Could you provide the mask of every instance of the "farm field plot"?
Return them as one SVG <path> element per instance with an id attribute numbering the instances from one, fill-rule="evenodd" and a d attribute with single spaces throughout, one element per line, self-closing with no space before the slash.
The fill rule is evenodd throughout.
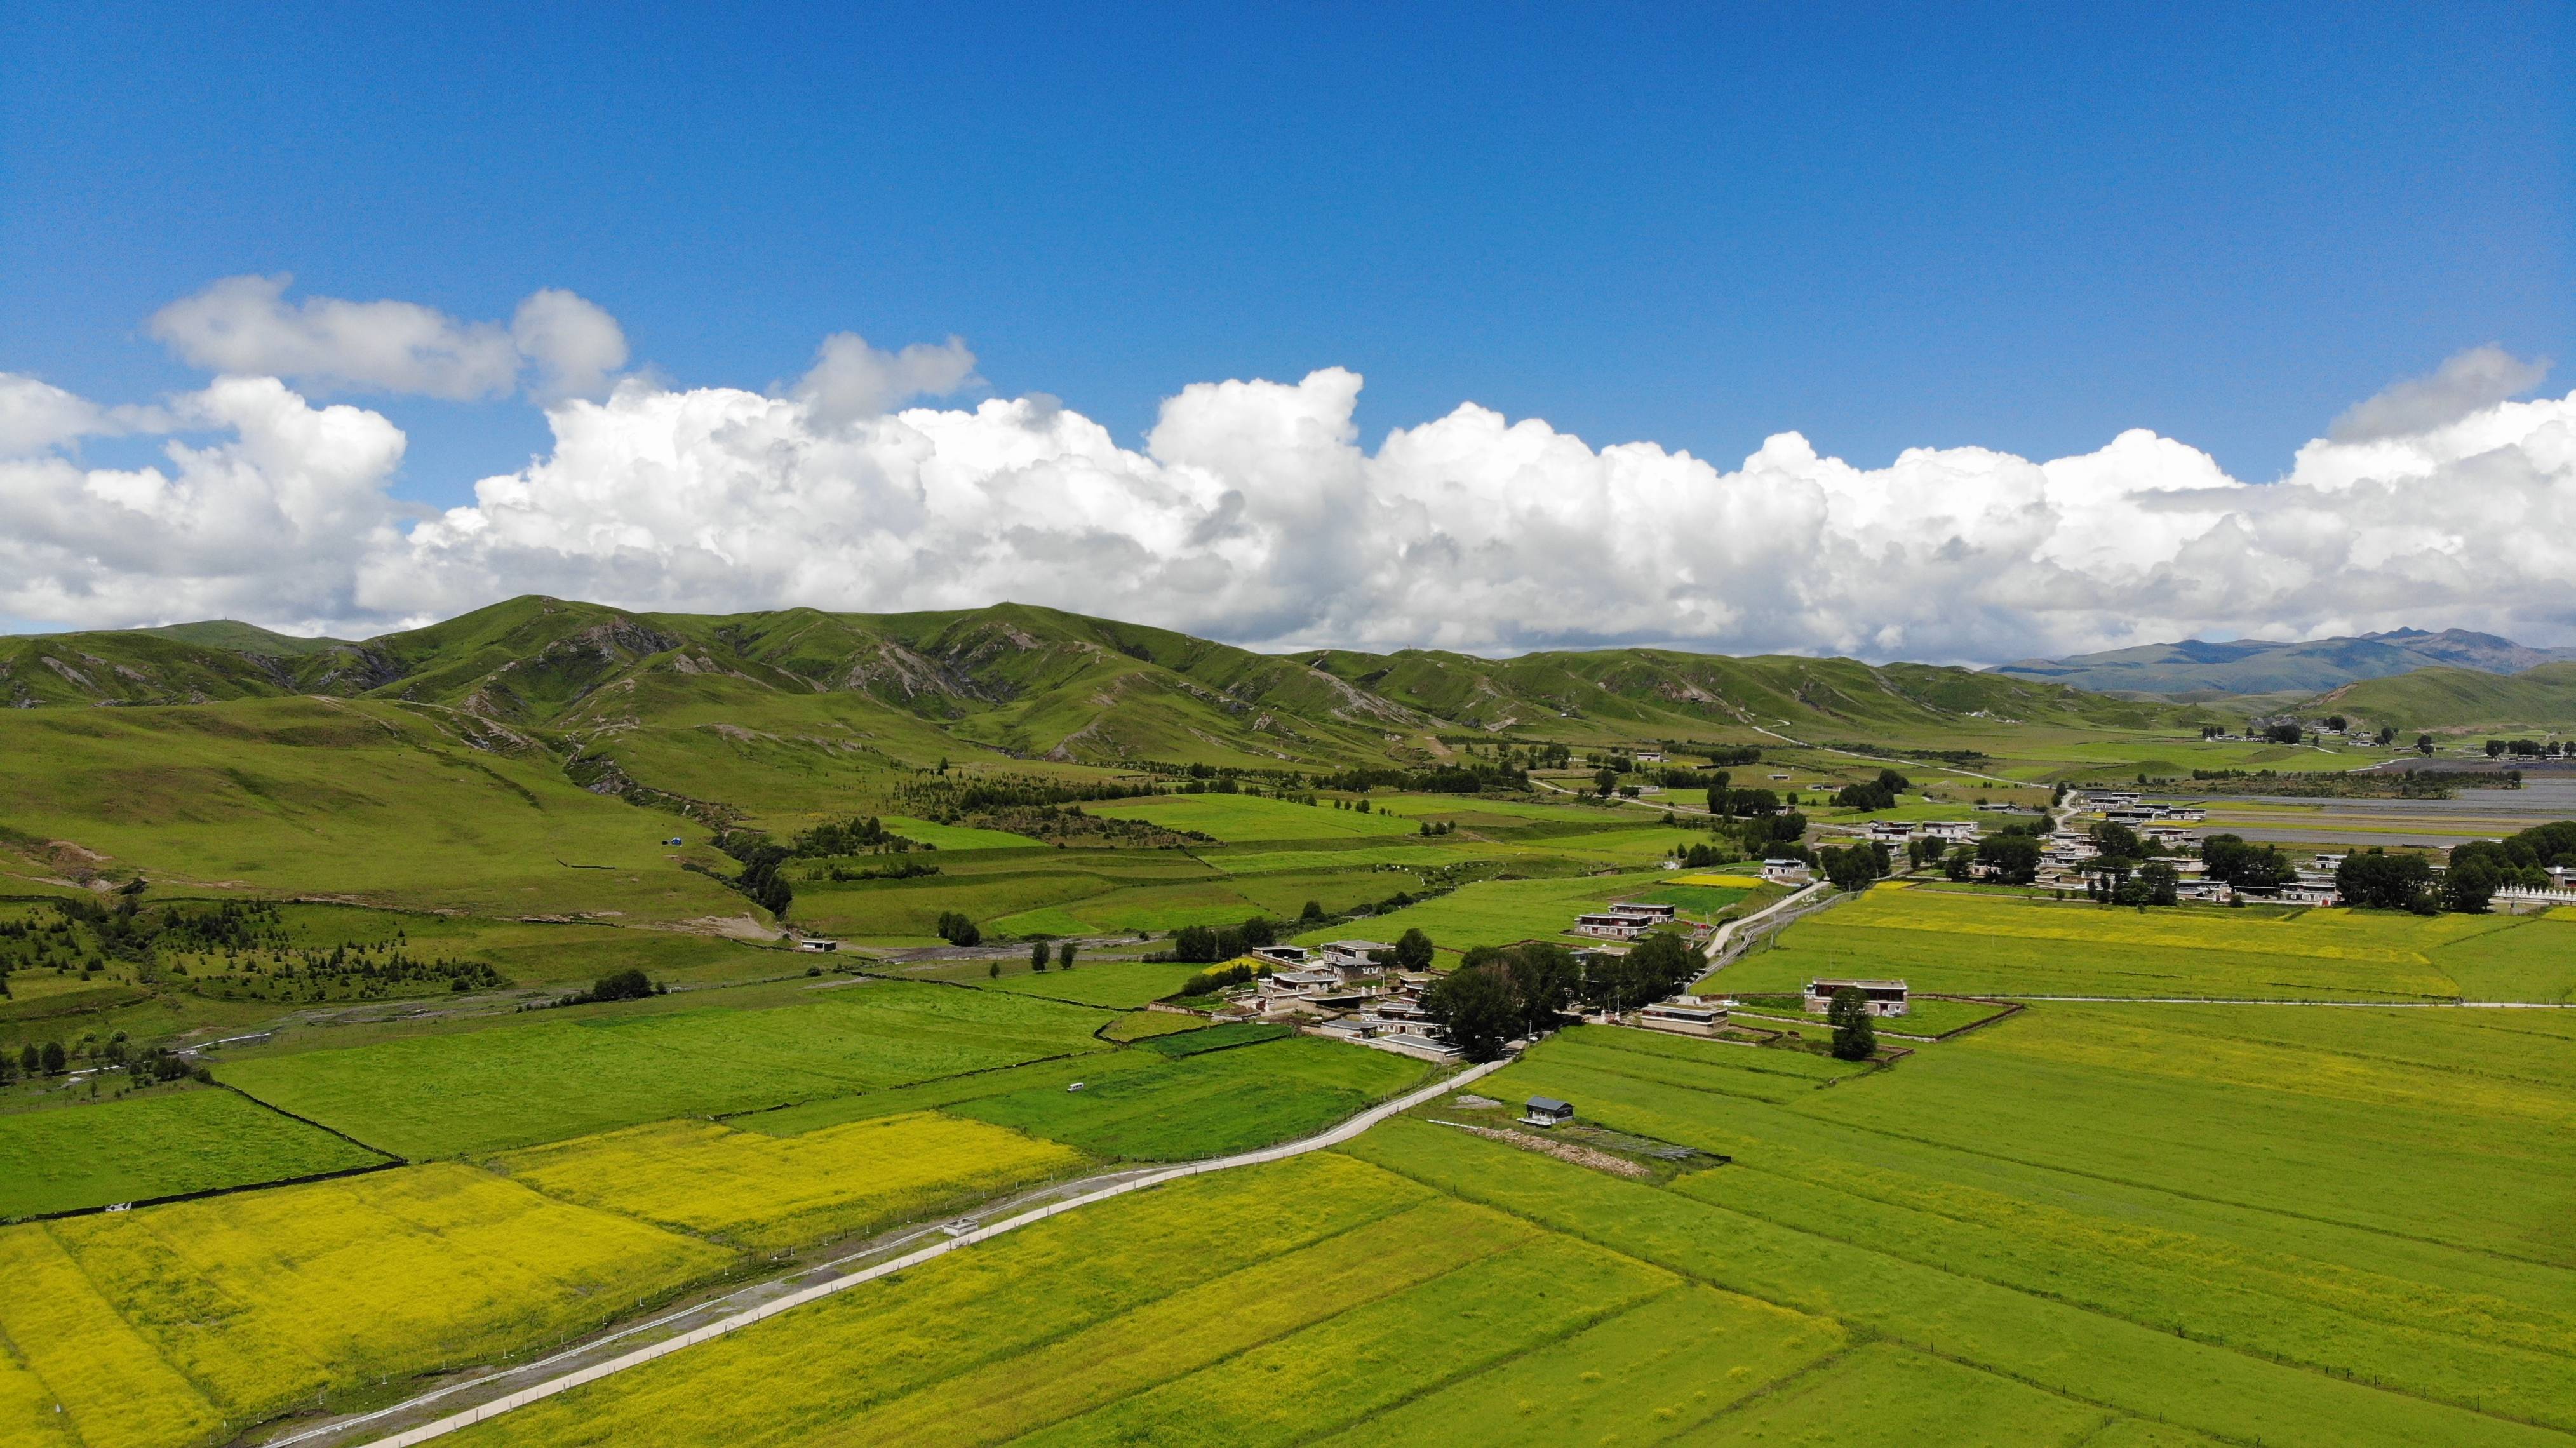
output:
<path id="1" fill-rule="evenodd" d="M 1411 835 L 1418 829 L 1413 821 L 1375 812 L 1335 809 L 1328 802 L 1312 806 L 1247 795 L 1199 794 L 1098 802 L 1084 806 L 1088 812 L 1109 817 L 1142 820 L 1170 829 L 1198 831 L 1222 842 L 1289 840 Z"/>
<path id="2" fill-rule="evenodd" d="M 1405 929 L 1421 928 L 1443 951 L 1455 953 L 1481 945 L 1503 945 L 1526 939 L 1556 939 L 1572 926 L 1575 916 L 1615 899 L 1661 887 L 1666 875 L 1659 871 L 1632 875 L 1472 882 L 1451 893 L 1361 923 L 1309 931 L 1293 937 L 1297 943 L 1316 944 L 1357 933 L 1392 941 Z"/>
<path id="3" fill-rule="evenodd" d="M 965 851 L 1004 848 L 1044 848 L 1044 841 L 1007 831 L 943 824 L 897 815 L 883 815 L 880 821 L 889 831 L 943 851 Z"/>
<path id="4" fill-rule="evenodd" d="M 1007 935 L 1088 935 L 1112 932 L 1165 932 L 1191 925 L 1232 925 L 1265 911 L 1229 881 L 1212 879 L 1182 883 L 1132 886 L 1106 891 L 1077 901 L 1008 915 L 991 922 L 994 930 Z"/>
<path id="5" fill-rule="evenodd" d="M 754 1111 L 724 1118 L 727 1125 L 777 1136 L 791 1136 L 835 1125 L 952 1106 L 958 1103 L 1025 1090 L 1063 1090 L 1075 1081 L 1092 1082 L 1130 1073 L 1157 1071 L 1168 1058 L 1150 1049 L 1112 1050 L 939 1079 L 867 1093 L 823 1098 L 776 1109 Z"/>
<path id="6" fill-rule="evenodd" d="M 1090 1034 L 1102 1023 L 1099 1010 L 1002 992 L 888 981 L 824 992 L 806 1003 L 765 1009 L 700 1009 L 559 1021 L 542 1014 L 474 1031 L 226 1062 L 221 1079 L 255 1097 L 410 1159 L 493 1151 L 683 1115 L 737 1112 L 1005 1066 L 1034 1059 L 1109 1049 Z"/>
<path id="7" fill-rule="evenodd" d="M 1072 970 L 1052 969 L 1043 973 L 1032 972 L 1010 973 L 983 983 L 986 988 L 1106 1008 L 1131 1009 L 1170 995 L 1205 967 L 1189 963 L 1104 960 L 1078 963 Z"/>
<path id="8" fill-rule="evenodd" d="M 1048 869 L 1018 869 L 965 875 L 943 874 L 912 879 L 837 883 L 807 881 L 796 871 L 796 917 L 810 928 L 860 938 L 932 936 L 940 916 L 956 911 L 981 922 L 1120 891 L 1122 883 L 1076 867 L 1079 861 L 1057 864 L 1051 854 Z"/>
<path id="9" fill-rule="evenodd" d="M 1713 976 L 1716 986 L 1734 993 L 1791 992 L 1815 976 L 1894 976 L 1907 978 L 1915 990 L 1970 995 L 2435 1000 L 2458 999 L 2463 987 L 2437 963 L 2437 953 L 2492 934 L 2529 928 L 2533 922 L 2504 916 L 2416 915 L 2316 909 L 2277 919 L 2207 907 L 2140 912 L 1945 891 L 1881 889 L 1795 924 L 1780 934 L 1778 948 L 1755 953 Z"/>
<path id="10" fill-rule="evenodd" d="M 1341 1149 L 1435 1187 L 1729 1290 L 1877 1333 L 1968 1367 L 2082 1400 L 2119 1415 L 2159 1418 L 2224 1439 L 2329 1448 L 2358 1444 L 2563 1444 L 2563 1433 L 2506 1417 L 2537 1401 L 2565 1408 L 2561 1387 L 2535 1385 L 2508 1410 L 2478 1393 L 2450 1399 L 2456 1387 L 2406 1354 L 2423 1340 L 2358 1301 L 2309 1307 L 2282 1321 L 2268 1315 L 2279 1303 L 2213 1302 L 2212 1274 L 2233 1285 L 2241 1269 L 2211 1261 L 2164 1310 L 2143 1321 L 2062 1301 L 2054 1282 L 2022 1288 L 1983 1276 L 2022 1247 L 2009 1234 L 1996 1235 L 1988 1258 L 1943 1262 L 1933 1244 L 1909 1239 L 1895 1219 L 1863 1228 L 1781 1223 L 1700 1197 L 1732 1188 L 1747 1162 L 1681 1176 L 1674 1191 L 1631 1182 L 1423 1123 L 1400 1119 Z M 2501 1309 L 2519 1321 L 2538 1311 L 2554 1325 L 2555 1308 L 2536 1301 L 2449 1298 L 2473 1320 L 2450 1324 L 2454 1344 L 2483 1327 L 2476 1315 Z M 2322 1296 L 2334 1297 L 2335 1263 L 2303 1263 Z M 2094 1260 L 2118 1271 L 2119 1257 L 2093 1244 Z M 2268 1355 L 2287 1341 L 2297 1348 L 2280 1361 Z"/>
<path id="11" fill-rule="evenodd" d="M 437 1165 L 0 1231 L 0 1255 L 19 1291 L 0 1307 L 0 1325 L 86 1443 L 186 1448 L 330 1394 L 544 1343 L 587 1328 L 728 1266 L 734 1254 L 633 1221 L 557 1202 L 471 1168 Z M 0 1439 L 18 1442 L 27 1425 L 0 1423 Z"/>
<path id="12" fill-rule="evenodd" d="M 1103 1039 L 1126 1042 L 1201 1030 L 1207 1027 L 1206 1017 L 1163 1011 L 1138 1010 L 1120 1016 L 1108 1027 L 1099 1033 Z"/>
<path id="13" fill-rule="evenodd" d="M 1905 1035 L 1937 1036 L 2009 1014 L 2011 1006 L 1970 1000 L 1935 998 L 1917 994 L 1910 996 L 1907 1015 L 1884 1019 L 1878 1023 L 1883 1032 Z M 1802 994 L 1759 994 L 1735 997 L 1748 1015 L 1763 1014 L 1819 1025 L 1825 1024 L 1825 1016 L 1805 1013 Z"/>
<path id="14" fill-rule="evenodd" d="M 1089 1083 L 1079 1092 L 1046 1086 L 960 1102 L 950 1112 L 1066 1143 L 1098 1156 L 1143 1160 L 1185 1160 L 1221 1155 L 1313 1133 L 1415 1084 L 1424 1075 L 1421 1063 L 1392 1054 L 1313 1038 L 1293 1038 L 1184 1056 L 1155 1071 L 1136 1071 Z M 1146 1047 L 1192 1042 L 1191 1036 L 1153 1038 Z"/>
<path id="15" fill-rule="evenodd" d="M 136 1097 L 132 1099 L 0 1116 L 0 1219 L 7 1220 L 384 1164 L 391 1159 L 278 1113 L 232 1091 L 198 1089 Z"/>
<path id="16" fill-rule="evenodd" d="M 782 1137 L 696 1120 L 664 1122 L 523 1150 L 493 1161 L 513 1179 L 555 1198 L 757 1248 L 787 1248 L 865 1232 L 1077 1169 L 1088 1159 L 1072 1149 L 984 1123 L 927 1112 L 913 1112 Z"/>
<path id="17" fill-rule="evenodd" d="M 1903 1448 L 1926 1443 L 2084 1444 L 2119 1415 L 1887 1343 L 1872 1343 L 1847 1358 L 1678 1440 L 1689 1448 L 1717 1448 L 1722 1445 L 1828 1441 L 1851 1448 Z"/>
<path id="18" fill-rule="evenodd" d="M 2451 978 L 2466 999 L 2560 1002 L 2576 1001 L 2576 911 L 2563 907 L 2543 915 L 2523 918 L 2510 929 L 2493 930 L 2433 948 L 2429 953 L 2436 967 Z"/>
<path id="19" fill-rule="evenodd" d="M 2296 1395 L 2324 1403 L 2354 1379 L 2430 1403 L 2576 1430 L 2576 1241 L 2563 1162 L 2576 1137 L 2576 1032 L 2525 1030 L 2505 1012 L 2161 1006 L 2040 1007 L 2005 1026 L 1921 1051 L 1891 1071 L 1765 1101 L 1697 1071 L 1606 1059 L 1597 1043 L 1627 1034 L 1583 1029 L 1548 1042 L 1488 1088 L 1501 1097 L 1535 1091 L 1575 1100 L 1587 1120 L 1731 1155 L 1732 1165 L 1678 1177 L 1670 1192 L 1726 1209 L 1682 1236 L 1732 1244 L 1712 1283 L 1801 1307 L 1866 1276 L 1884 1305 L 1935 1314 L 1894 1336 L 2135 1412 L 2150 1405 L 2029 1369 L 2051 1356 L 2009 1323 L 2073 1305 L 2152 1333 L 2298 1367 L 2311 1377 Z M 1957 1352 L 1956 1334 L 1972 1322 L 1934 1304 L 1973 1284 L 2031 1296 L 2027 1304 L 1995 1300 L 1990 1359 Z M 1677 1265 L 1618 1235 L 1610 1202 L 1579 1208 L 1551 1198 L 1542 1222 L 1586 1221 L 1600 1241 Z M 1425 1177 L 1480 1201 L 1483 1164 Z M 1458 1159 L 1466 1148 L 1406 1128 L 1407 1150 Z M 2392 1441 L 2410 1407 L 2352 1417 Z M 1696 1218 L 1625 1193 L 1638 1232 L 1655 1211 Z M 2243 1418 L 2219 1414 L 2199 1427 L 2250 1437 Z M 1347 1149 L 1386 1161 L 1378 1132 Z M 2092 1351 L 2136 1353 L 2094 1328 Z"/>
<path id="20" fill-rule="evenodd" d="M 1628 811 L 1586 806 L 1546 804 L 1473 795 L 1409 795 L 1371 795 L 1375 811 L 1411 818 L 1440 818 L 1465 814 L 1482 815 L 1528 823 L 1613 827 L 1623 824 Z"/>
<path id="21" fill-rule="evenodd" d="M 1454 836 L 1416 838 L 1409 836 L 1388 836 L 1385 842 L 1324 840 L 1307 841 L 1302 849 L 1294 842 L 1266 842 L 1200 847 L 1195 856 L 1235 877 L 1288 872 L 1310 872 L 1325 868 L 1356 871 L 1377 867 L 1393 870 L 1424 870 L 1446 865 L 1497 859 L 1543 858 L 1527 847 L 1505 843 L 1491 843 Z"/>
<path id="22" fill-rule="evenodd" d="M 1041 1224 L 908 1273 L 881 1293 L 858 1291 L 467 1430 L 459 1447 L 725 1444 L 1230 1443 L 1338 1442 L 1531 1443 L 1663 1439 L 1833 1353 L 1842 1335 L 1831 1323 L 1681 1283 L 1674 1275 L 1498 1212 L 1438 1197 L 1402 1177 L 1329 1153 L 1186 1182 Z M 1316 1391 L 1279 1392 L 1290 1376 Z"/>

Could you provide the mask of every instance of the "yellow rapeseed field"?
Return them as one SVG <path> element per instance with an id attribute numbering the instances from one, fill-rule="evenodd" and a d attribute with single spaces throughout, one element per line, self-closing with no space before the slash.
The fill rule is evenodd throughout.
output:
<path id="1" fill-rule="evenodd" d="M 574 1334 L 730 1265 L 732 1253 L 624 1218 L 556 1201 L 483 1171 L 456 1164 L 431 1164 L 327 1182 L 52 1223 L 46 1228 L 126 1324 L 204 1391 L 235 1425 L 258 1420 L 330 1391 L 498 1355 Z M 175 1431 L 135 1443 L 177 1443 L 197 1434 Z"/>
<path id="2" fill-rule="evenodd" d="M 517 1180 L 557 1198 L 762 1248 L 788 1247 L 867 1230 L 1076 1169 L 1088 1160 L 1074 1149 L 992 1124 L 915 1111 L 781 1138 L 692 1119 L 662 1122 L 511 1153 L 496 1163 Z"/>
<path id="3" fill-rule="evenodd" d="M 0 1231 L 0 1330 L 37 1382 L 31 1385 L 13 1373 L 0 1396 L 0 1443 L 76 1441 L 94 1448 L 157 1448 L 209 1438 L 223 1425 L 218 1411 L 120 1316 L 62 1249 L 46 1225 L 29 1224 Z M 133 1212 L 88 1220 L 115 1223 L 145 1215 Z"/>
<path id="4" fill-rule="evenodd" d="M 32 1448 L 81 1448 L 72 1434 L 67 1413 L 57 1411 L 55 1396 L 35 1373 L 14 1355 L 0 1351 L 0 1442 Z"/>

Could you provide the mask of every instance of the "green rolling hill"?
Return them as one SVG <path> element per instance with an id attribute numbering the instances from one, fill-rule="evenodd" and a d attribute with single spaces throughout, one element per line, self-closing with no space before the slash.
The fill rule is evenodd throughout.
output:
<path id="1" fill-rule="evenodd" d="M 2428 669 L 2350 684 L 2320 695 L 2299 707 L 2300 714 L 2337 713 L 2402 730 L 2546 730 L 2576 727 L 2576 662 L 2558 662 L 2508 676 L 2456 668 Z"/>

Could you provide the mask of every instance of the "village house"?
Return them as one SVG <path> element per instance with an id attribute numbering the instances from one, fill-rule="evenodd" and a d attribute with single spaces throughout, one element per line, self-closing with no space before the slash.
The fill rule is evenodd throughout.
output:
<path id="1" fill-rule="evenodd" d="M 1388 943 L 1355 939 L 1329 942 L 1321 947 L 1322 964 L 1347 974 L 1372 972 L 1380 969 L 1373 958 L 1379 953 L 1392 951 L 1393 947 Z"/>
<path id="2" fill-rule="evenodd" d="M 1647 1006 L 1638 1013 L 1638 1024 L 1643 1028 L 1695 1036 L 1714 1036 L 1728 1024 L 1728 1012 L 1723 1004 L 1684 994 L 1671 1000 Z"/>
<path id="3" fill-rule="evenodd" d="M 1765 859 L 1761 867 L 1761 876 L 1766 882 L 1782 884 L 1805 884 L 1812 878 L 1812 872 L 1805 862 L 1792 859 Z"/>
<path id="4" fill-rule="evenodd" d="M 1559 1099 L 1533 1095 L 1526 1101 L 1525 1114 L 1520 1120 L 1525 1124 L 1542 1127 L 1552 1127 L 1572 1122 L 1575 1114 L 1572 1104 Z"/>
<path id="5" fill-rule="evenodd" d="M 1867 1001 L 1869 1013 L 1874 1016 L 1889 1017 L 1906 1015 L 1909 1011 L 1907 982 L 1903 980 L 1820 979 L 1809 981 L 1804 993 L 1804 1009 L 1810 1014 L 1824 1014 L 1829 1011 L 1833 997 L 1843 988 L 1859 989 Z"/>

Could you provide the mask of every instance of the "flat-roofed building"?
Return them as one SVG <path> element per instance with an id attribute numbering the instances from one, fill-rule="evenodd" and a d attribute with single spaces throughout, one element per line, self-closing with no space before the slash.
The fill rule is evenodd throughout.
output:
<path id="1" fill-rule="evenodd" d="M 1808 1013 L 1823 1014 L 1829 1011 L 1834 996 L 1845 988 L 1858 989 L 1863 995 L 1872 1016 L 1901 1016 L 1908 1013 L 1908 986 L 1905 980 L 1821 979 L 1809 981 L 1804 994 L 1804 1008 Z"/>
<path id="2" fill-rule="evenodd" d="M 1645 1028 L 1686 1035 L 1713 1036 L 1727 1025 L 1728 1010 L 1718 1002 L 1702 1001 L 1694 997 L 1683 997 L 1647 1006 L 1639 1012 L 1639 1025 Z"/>

